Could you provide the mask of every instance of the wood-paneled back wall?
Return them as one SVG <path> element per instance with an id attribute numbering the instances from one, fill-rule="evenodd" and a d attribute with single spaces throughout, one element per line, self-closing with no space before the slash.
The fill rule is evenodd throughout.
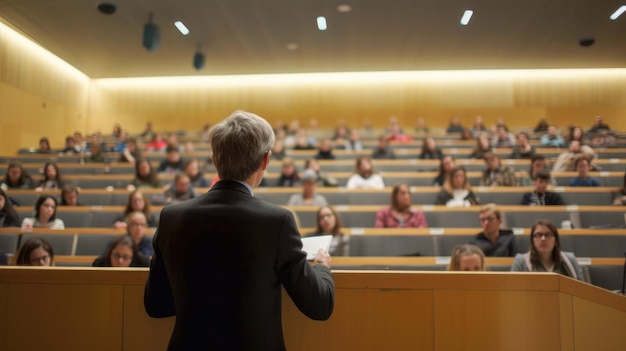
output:
<path id="1" fill-rule="evenodd" d="M 452 115 L 458 115 L 467 126 L 480 114 L 487 123 L 494 123 L 500 115 L 512 128 L 533 125 L 543 116 L 563 127 L 570 124 L 581 125 L 588 129 L 596 115 L 603 115 L 611 126 L 624 130 L 626 123 L 626 70 L 578 70 L 551 71 L 425 72 L 313 75 L 303 74 L 288 78 L 277 76 L 263 76 L 246 79 L 238 77 L 214 77 L 173 79 L 105 80 L 93 81 L 89 115 L 89 126 L 93 128 L 110 128 L 109 118 L 125 122 L 131 128 L 141 128 L 148 119 L 161 129 L 181 129 L 200 128 L 205 122 L 216 122 L 238 108 L 253 111 L 272 121 L 299 119 L 304 126 L 312 119 L 317 119 L 320 127 L 334 127 L 341 119 L 350 125 L 361 126 L 368 120 L 375 127 L 385 127 L 391 115 L 396 115 L 404 125 L 414 126 L 419 116 L 423 116 L 429 126 L 445 127 Z"/>
<path id="2" fill-rule="evenodd" d="M 406 126 L 413 126 L 420 115 L 432 127 L 445 127 L 452 115 L 457 115 L 468 126 L 476 115 L 482 115 L 487 124 L 491 124 L 501 115 L 512 128 L 533 125 L 543 116 L 560 126 L 572 124 L 589 127 L 595 115 L 603 115 L 610 125 L 621 130 L 626 130 L 626 69 L 599 70 L 525 71 L 472 71 L 317 74 L 251 76 L 91 80 L 67 64 L 0 23 L 0 154 L 13 154 L 20 147 L 36 146 L 39 137 L 48 136 L 54 148 L 62 147 L 65 136 L 76 130 L 88 133 L 98 130 L 109 133 L 114 123 L 120 123 L 132 133 L 141 131 L 147 121 L 152 121 L 157 130 L 200 129 L 205 123 L 215 123 L 237 109 L 244 109 L 260 114 L 272 122 L 298 119 L 306 126 L 312 118 L 322 127 L 334 127 L 341 121 L 354 126 L 362 126 L 367 120 L 375 127 L 384 127 L 393 114 Z"/>

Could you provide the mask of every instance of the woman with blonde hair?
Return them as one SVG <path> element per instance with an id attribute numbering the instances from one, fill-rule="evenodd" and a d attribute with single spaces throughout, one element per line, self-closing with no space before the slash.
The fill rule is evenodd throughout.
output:
<path id="1" fill-rule="evenodd" d="M 450 176 L 446 180 L 442 188 L 435 201 L 435 205 L 445 205 L 448 207 L 467 207 L 479 204 L 479 199 L 472 190 L 467 179 L 466 171 L 464 167 L 456 167 L 451 171 Z"/>
<path id="2" fill-rule="evenodd" d="M 450 271 L 486 271 L 485 261 L 485 257 L 482 251 L 478 246 L 470 244 L 458 244 L 452 251 L 449 264 L 447 270 Z"/>

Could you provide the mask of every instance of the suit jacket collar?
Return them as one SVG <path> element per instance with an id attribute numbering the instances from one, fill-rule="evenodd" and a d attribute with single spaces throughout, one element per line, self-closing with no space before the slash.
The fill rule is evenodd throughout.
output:
<path id="1" fill-rule="evenodd" d="M 233 190 L 238 191 L 250 196 L 254 196 L 252 195 L 247 187 L 241 183 L 237 181 L 231 180 L 219 180 L 211 189 L 211 191 L 216 190 L 220 190 L 224 189 L 229 190 Z"/>

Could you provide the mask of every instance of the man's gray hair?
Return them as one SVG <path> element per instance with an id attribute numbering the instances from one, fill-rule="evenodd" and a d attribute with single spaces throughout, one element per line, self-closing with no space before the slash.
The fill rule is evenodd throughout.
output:
<path id="1" fill-rule="evenodd" d="M 275 139 L 273 129 L 265 119 L 255 114 L 243 111 L 235 111 L 232 115 L 213 127 L 210 134 L 211 146 L 213 154 L 212 160 L 217 170 L 219 178 L 223 180 L 236 180 L 245 181 L 261 166 L 261 162 L 266 153 L 271 152 Z"/>

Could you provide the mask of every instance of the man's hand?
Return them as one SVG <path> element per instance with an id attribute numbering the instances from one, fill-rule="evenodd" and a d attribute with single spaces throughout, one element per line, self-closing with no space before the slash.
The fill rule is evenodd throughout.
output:
<path id="1" fill-rule="evenodd" d="M 326 254 L 324 249 L 319 249 L 314 259 L 312 264 L 314 265 L 319 264 L 325 265 L 326 267 L 330 269 L 331 257 L 327 252 Z"/>

